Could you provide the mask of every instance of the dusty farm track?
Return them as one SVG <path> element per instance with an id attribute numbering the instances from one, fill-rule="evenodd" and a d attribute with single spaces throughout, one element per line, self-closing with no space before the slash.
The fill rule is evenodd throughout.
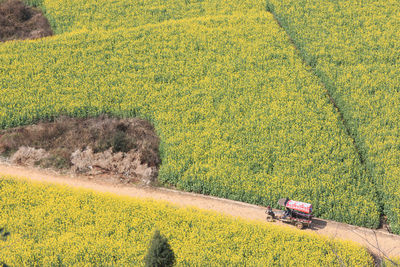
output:
<path id="1" fill-rule="evenodd" d="M 266 223 L 265 218 L 265 207 L 258 206 L 240 202 L 203 195 L 172 190 L 163 188 L 143 187 L 127 185 L 120 185 L 104 182 L 94 181 L 87 177 L 81 177 L 62 175 L 49 171 L 10 165 L 6 163 L 0 163 L 0 174 L 9 175 L 15 177 L 28 178 L 34 181 L 66 185 L 74 187 L 82 188 L 119 195 L 160 200 L 167 201 L 178 206 L 187 206 L 194 207 L 206 210 L 210 210 L 232 216 L 250 220 L 262 221 Z M 333 238 L 353 241 L 365 246 L 374 254 L 381 257 L 383 252 L 387 256 L 400 256 L 400 236 L 395 235 L 379 230 L 374 230 L 345 224 L 327 220 L 315 219 L 313 228 L 304 230 Z M 276 222 L 284 226 L 286 224 Z"/>

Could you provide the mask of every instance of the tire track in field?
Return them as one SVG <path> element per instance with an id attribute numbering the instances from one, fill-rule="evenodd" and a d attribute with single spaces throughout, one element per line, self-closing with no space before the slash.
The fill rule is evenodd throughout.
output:
<path id="1" fill-rule="evenodd" d="M 274 9 L 274 5 L 267 0 L 266 12 L 270 12 L 273 16 L 279 27 L 283 29 L 288 37 L 290 42 L 295 49 L 305 65 L 310 68 L 310 71 L 313 76 L 317 77 L 328 98 L 344 127 L 346 134 L 350 137 L 358 157 L 366 175 L 371 178 L 372 183 L 374 186 L 373 190 L 376 197 L 380 215 L 380 226 L 381 228 L 384 221 L 384 206 L 382 192 L 380 191 L 378 183 L 373 175 L 373 171 L 369 165 L 368 157 L 365 151 L 363 143 L 357 141 L 357 130 L 352 130 L 348 119 L 343 111 L 344 107 L 342 105 L 338 105 L 338 101 L 332 96 L 335 89 L 332 81 L 326 77 L 323 73 L 317 71 L 316 66 L 316 60 L 313 58 L 307 61 L 306 53 L 295 40 L 293 34 L 290 30 L 289 27 Z"/>

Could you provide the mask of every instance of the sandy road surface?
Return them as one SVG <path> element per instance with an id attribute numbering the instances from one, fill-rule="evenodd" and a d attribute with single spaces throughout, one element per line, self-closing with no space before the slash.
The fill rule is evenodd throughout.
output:
<path id="1" fill-rule="evenodd" d="M 24 177 L 34 181 L 55 183 L 94 190 L 101 192 L 106 192 L 119 195 L 143 198 L 148 198 L 167 201 L 178 206 L 191 206 L 207 210 L 211 210 L 236 217 L 252 220 L 262 221 L 266 223 L 265 218 L 265 208 L 263 207 L 235 201 L 213 197 L 161 188 L 157 188 L 121 185 L 104 182 L 94 181 L 87 177 L 80 177 L 61 175 L 49 171 L 10 165 L 6 163 L 0 163 L 0 174 L 10 175 L 16 177 Z M 374 230 L 321 219 L 314 219 L 312 229 L 305 230 L 337 239 L 350 240 L 361 244 L 365 246 L 377 256 L 385 256 L 381 254 L 383 253 L 388 256 L 395 256 L 400 257 L 400 236 L 391 234 L 380 230 Z M 287 225 L 277 221 L 276 224 Z M 286 227 L 293 227 L 288 225 Z"/>

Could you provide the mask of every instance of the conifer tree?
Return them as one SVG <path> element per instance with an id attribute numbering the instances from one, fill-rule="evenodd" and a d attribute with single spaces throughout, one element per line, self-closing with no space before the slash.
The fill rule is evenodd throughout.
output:
<path id="1" fill-rule="evenodd" d="M 167 267 L 175 265 L 175 256 L 173 251 L 170 246 L 166 237 L 162 236 L 157 229 L 154 233 L 149 249 L 145 258 L 145 267 Z"/>

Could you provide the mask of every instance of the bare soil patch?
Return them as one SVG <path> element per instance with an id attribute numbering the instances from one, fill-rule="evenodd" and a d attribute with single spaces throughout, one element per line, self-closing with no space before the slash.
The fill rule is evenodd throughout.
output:
<path id="1" fill-rule="evenodd" d="M 53 35 L 53 32 L 49 23 L 43 12 L 39 9 L 27 6 L 25 3 L 19 0 L 8 0 L 4 2 L 0 2 L 0 41 L 4 42 L 5 41 L 21 39 L 35 39 Z"/>
<path id="2" fill-rule="evenodd" d="M 147 184 L 155 181 L 158 174 L 158 169 L 161 162 L 159 155 L 159 140 L 152 125 L 147 121 L 138 118 L 128 119 L 111 118 L 106 116 L 84 119 L 61 117 L 52 122 L 43 122 L 33 125 L 9 129 L 0 131 L 0 155 L 7 158 L 11 163 L 26 166 L 34 166 L 93 176 L 118 176 L 123 183 L 142 181 Z"/>

